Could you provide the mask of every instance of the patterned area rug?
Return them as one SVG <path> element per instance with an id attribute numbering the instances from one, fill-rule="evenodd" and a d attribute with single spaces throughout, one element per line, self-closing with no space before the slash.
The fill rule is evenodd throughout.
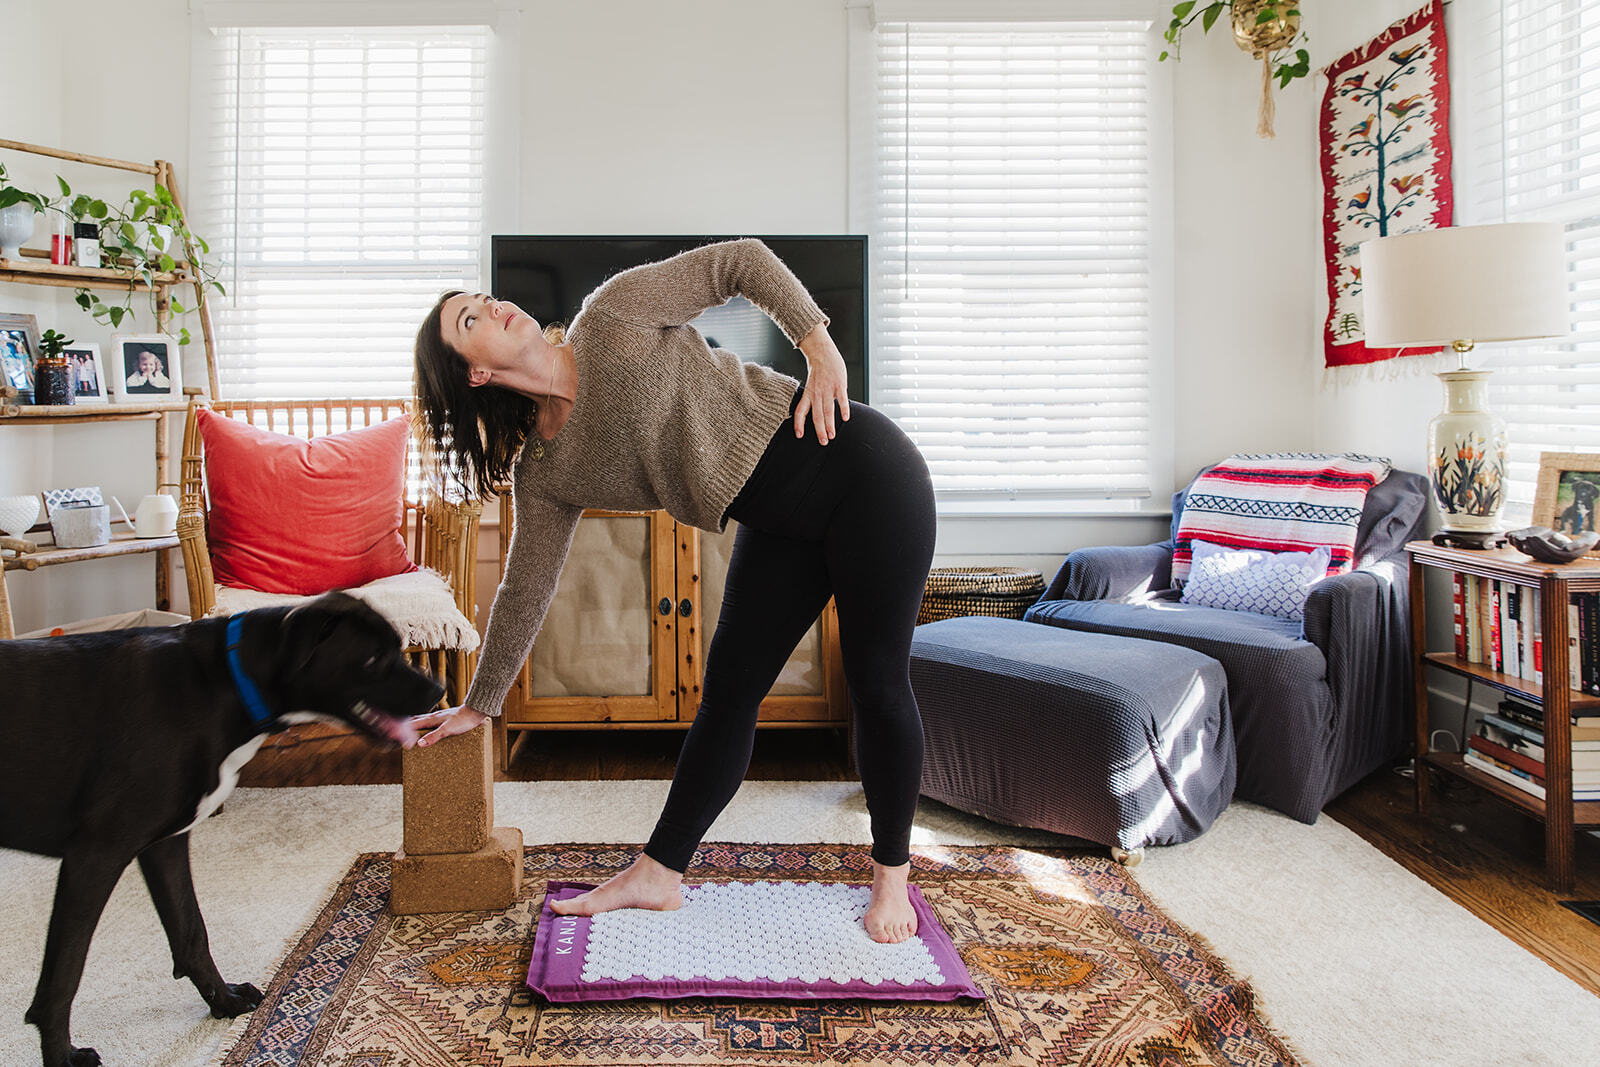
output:
<path id="1" fill-rule="evenodd" d="M 1301 1062 L 1258 1012 L 1250 984 L 1234 976 L 1201 939 L 1162 914 L 1119 864 L 1091 854 L 985 846 L 914 849 L 915 879 L 989 1000 L 939 1004 L 856 1000 L 801 1002 L 701 999 L 563 1004 L 533 1003 L 523 986 L 546 880 L 603 880 L 630 863 L 638 849 L 618 846 L 563 845 L 526 848 L 523 898 L 507 912 L 394 917 L 388 913 L 389 856 L 362 854 L 279 969 L 260 1006 L 224 1044 L 223 1067 L 468 1067 L 535 1064 L 779 1064 L 783 1063 L 1269 1065 Z M 869 860 L 858 845 L 739 845 L 704 846 L 690 871 L 690 881 L 761 878 L 869 883 Z"/>

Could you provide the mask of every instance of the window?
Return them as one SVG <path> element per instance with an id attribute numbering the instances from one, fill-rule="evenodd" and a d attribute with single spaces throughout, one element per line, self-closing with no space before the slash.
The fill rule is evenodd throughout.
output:
<path id="1" fill-rule="evenodd" d="M 1501 349 L 1474 364 L 1493 369 L 1491 407 L 1507 421 L 1510 441 L 1508 509 L 1525 518 L 1531 511 L 1540 451 L 1600 450 L 1600 363 L 1595 354 L 1600 335 L 1600 0 L 1462 0 L 1451 14 L 1452 81 L 1456 83 L 1454 114 L 1457 148 L 1457 224 L 1480 224 L 1507 221 L 1558 221 L 1565 224 L 1573 332 L 1561 342 L 1529 342 Z"/>
<path id="2" fill-rule="evenodd" d="M 410 395 L 412 351 L 416 328 L 442 290 L 479 290 L 483 233 L 487 27 L 224 27 L 206 42 L 209 62 L 195 74 L 204 114 L 197 119 L 197 181 L 205 233 L 228 268 L 219 278 L 229 293 L 212 301 L 222 388 L 228 399 Z"/>
<path id="3" fill-rule="evenodd" d="M 1062 21 L 1063 2 L 1048 19 L 1016 22 L 891 20 L 884 3 L 860 15 L 852 61 L 852 226 L 870 234 L 872 397 L 911 434 L 929 463 L 942 509 L 1007 512 L 1085 508 L 1133 510 L 1153 496 L 1162 505 L 1171 483 L 1170 399 L 1166 395 L 1170 347 L 1170 95 L 1155 69 L 1159 39 L 1145 19 Z"/>

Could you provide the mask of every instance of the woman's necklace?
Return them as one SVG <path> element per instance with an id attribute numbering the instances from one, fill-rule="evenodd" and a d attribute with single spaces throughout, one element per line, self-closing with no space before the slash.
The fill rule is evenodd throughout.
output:
<path id="1" fill-rule="evenodd" d="M 550 408 L 555 373 L 560 359 L 560 351 L 558 347 L 551 363 L 551 369 L 543 402 L 538 411 L 536 419 L 535 436 L 531 447 L 533 458 L 537 460 L 542 459 L 546 451 L 545 442 L 539 429 L 539 423 L 543 422 Z"/>

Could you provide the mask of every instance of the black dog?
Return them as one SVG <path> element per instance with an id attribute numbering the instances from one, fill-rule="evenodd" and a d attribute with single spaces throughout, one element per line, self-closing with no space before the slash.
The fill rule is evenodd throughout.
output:
<path id="1" fill-rule="evenodd" d="M 1600 485 L 1585 479 L 1574 479 L 1572 483 L 1573 501 L 1557 518 L 1556 527 L 1558 531 L 1574 535 L 1597 529 L 1596 522 L 1596 504 L 1600 497 Z"/>
<path id="2" fill-rule="evenodd" d="M 407 718 L 435 707 L 443 687 L 406 663 L 394 628 L 363 602 L 336 592 L 293 608 L 269 608 L 167 628 L 145 628 L 0 643 L 3 713 L 8 736 L 0 782 L 0 846 L 62 858 L 39 984 L 25 1019 L 40 1030 L 44 1067 L 82 1067 L 102 1062 L 94 1049 L 71 1047 L 70 1012 L 94 929 L 122 870 L 137 859 L 172 949 L 175 978 L 190 977 L 216 1018 L 234 1017 L 258 1006 L 262 994 L 250 984 L 230 985 L 217 973 L 189 869 L 189 830 L 219 806 L 267 733 L 312 718 L 344 721 L 383 741 L 409 744 L 417 737 Z"/>

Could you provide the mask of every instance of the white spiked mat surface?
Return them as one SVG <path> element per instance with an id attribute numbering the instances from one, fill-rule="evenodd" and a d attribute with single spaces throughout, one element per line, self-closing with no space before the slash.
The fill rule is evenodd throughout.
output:
<path id="1" fill-rule="evenodd" d="M 681 909 L 661 912 L 627 908 L 593 917 L 582 972 L 583 981 L 690 979 L 816 983 L 862 981 L 870 985 L 941 984 L 946 978 L 920 935 L 894 945 L 874 943 L 862 924 L 871 893 L 867 887 L 823 883 L 739 882 L 685 887 Z"/>

